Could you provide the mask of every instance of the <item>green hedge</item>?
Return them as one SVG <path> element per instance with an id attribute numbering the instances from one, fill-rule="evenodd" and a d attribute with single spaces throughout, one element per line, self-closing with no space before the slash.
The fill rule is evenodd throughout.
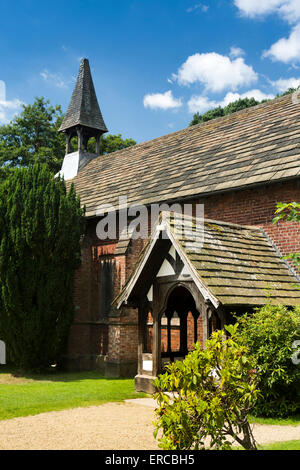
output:
<path id="1" fill-rule="evenodd" d="M 239 326 L 237 332 L 239 341 L 248 348 L 250 354 L 254 359 L 261 378 L 259 385 L 261 393 L 254 410 L 255 416 L 278 417 L 283 417 L 300 412 L 300 364 L 295 364 L 291 357 L 296 353 L 292 346 L 296 340 L 300 340 L 300 307 L 289 308 L 284 306 L 267 305 L 250 314 L 246 314 L 238 318 Z"/>

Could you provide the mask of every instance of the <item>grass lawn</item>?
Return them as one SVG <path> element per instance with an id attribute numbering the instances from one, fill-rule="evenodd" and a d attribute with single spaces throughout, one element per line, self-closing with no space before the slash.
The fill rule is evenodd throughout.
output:
<path id="1" fill-rule="evenodd" d="M 108 379 L 96 372 L 59 373 L 55 371 L 51 371 L 47 374 L 41 375 L 30 374 L 21 376 L 15 371 L 5 366 L 0 366 L 0 420 L 8 419 L 16 417 L 34 415 L 44 412 L 96 405 L 98 405 L 108 402 L 115 402 L 127 399 L 146 396 L 147 395 L 134 392 L 134 379 Z"/>
<path id="2" fill-rule="evenodd" d="M 300 415 L 290 416 L 292 417 L 282 418 L 272 418 L 256 417 L 250 416 L 249 420 L 251 424 L 252 423 L 262 424 L 269 425 L 283 425 L 296 426 L 300 425 Z"/>
<path id="3" fill-rule="evenodd" d="M 300 450 L 300 440 L 293 440 L 289 441 L 275 442 L 270 444 L 264 445 L 258 445 L 258 450 Z M 240 447 L 235 447 L 234 445 L 233 450 L 237 450 L 241 451 L 245 450 Z"/>
<path id="4" fill-rule="evenodd" d="M 300 450 L 300 440 L 294 440 L 290 441 L 280 442 L 270 444 L 265 446 L 261 446 L 262 450 Z"/>

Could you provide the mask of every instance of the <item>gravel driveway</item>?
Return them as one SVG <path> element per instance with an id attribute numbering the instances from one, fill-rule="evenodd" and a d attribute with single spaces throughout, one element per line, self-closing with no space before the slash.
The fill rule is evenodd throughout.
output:
<path id="1" fill-rule="evenodd" d="M 0 422 L 0 450 L 36 450 L 40 449 L 51 450 L 154 450 L 158 449 L 157 443 L 153 437 L 154 403 L 150 398 L 137 400 L 129 400 L 124 403 L 110 403 L 98 406 L 45 413 L 39 415 L 12 419 Z M 255 437 L 259 443 L 300 439 L 300 426 L 281 426 L 255 425 L 254 430 Z"/>

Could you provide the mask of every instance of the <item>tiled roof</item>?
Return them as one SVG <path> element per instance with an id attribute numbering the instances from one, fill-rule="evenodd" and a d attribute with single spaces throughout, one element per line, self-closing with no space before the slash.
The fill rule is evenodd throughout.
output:
<path id="1" fill-rule="evenodd" d="M 82 59 L 75 88 L 73 92 L 69 106 L 61 126 L 59 130 L 61 131 L 80 125 L 101 131 L 104 133 L 108 132 L 102 116 L 95 91 L 90 69 L 89 62 L 87 59 Z"/>
<path id="2" fill-rule="evenodd" d="M 257 184 L 274 182 L 296 177 L 300 175 L 300 104 L 293 104 L 292 95 L 287 96 L 202 124 L 196 125 L 174 133 L 110 154 L 95 158 L 74 179 L 76 189 L 87 209 L 86 216 L 94 216 L 98 204 L 111 204 L 117 207 L 119 195 L 128 196 L 128 204 L 147 204 L 186 198 L 226 190 L 239 188 Z"/>
<path id="3" fill-rule="evenodd" d="M 162 213 L 159 222 L 158 227 L 163 222 L 169 231 L 175 247 L 196 278 L 212 298 L 224 305 L 234 305 L 257 306 L 265 304 L 270 301 L 275 304 L 293 305 L 300 304 L 300 290 L 296 288 L 296 284 L 300 282 L 289 266 L 281 257 L 279 253 L 262 230 L 256 227 L 231 224 L 205 219 L 203 224 L 196 223 L 197 219 L 188 218 L 182 231 L 182 221 L 176 214 Z M 115 302 L 119 303 L 127 298 L 129 294 L 128 288 L 132 283 L 149 251 L 151 244 L 156 238 L 155 230 L 140 256 L 136 266 L 123 290 Z M 198 233 L 200 241 L 204 231 L 204 243 L 194 241 L 194 236 Z"/>
<path id="4" fill-rule="evenodd" d="M 271 243 L 264 232 L 257 227 L 243 226 L 208 220 L 204 220 L 204 245 L 198 252 L 189 248 L 188 232 L 178 236 L 178 225 L 174 224 L 174 219 L 171 217 L 170 224 L 174 234 L 178 239 L 188 258 L 196 270 L 199 277 L 213 295 L 224 305 L 230 304 L 259 305 L 267 303 L 267 295 L 271 296 L 272 302 L 290 305 L 300 304 L 300 291 L 294 287 L 297 282 L 296 277 L 292 275 L 291 271 L 278 252 Z M 197 229 L 194 218 L 193 225 L 193 230 Z"/>

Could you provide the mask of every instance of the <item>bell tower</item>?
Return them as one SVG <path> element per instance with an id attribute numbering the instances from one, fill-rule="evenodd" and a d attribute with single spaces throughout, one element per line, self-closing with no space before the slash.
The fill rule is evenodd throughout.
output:
<path id="1" fill-rule="evenodd" d="M 108 131 L 104 122 L 97 98 L 90 69 L 89 62 L 87 59 L 82 59 L 75 88 L 72 95 L 70 104 L 66 113 L 59 131 L 65 134 L 66 140 L 66 152 L 61 171 L 58 173 L 67 180 L 74 178 L 89 161 L 100 154 L 100 136 Z M 88 142 L 93 136 L 96 141 L 96 154 L 88 153 Z M 78 136 L 78 149 L 74 152 L 71 151 L 71 139 Z"/>

